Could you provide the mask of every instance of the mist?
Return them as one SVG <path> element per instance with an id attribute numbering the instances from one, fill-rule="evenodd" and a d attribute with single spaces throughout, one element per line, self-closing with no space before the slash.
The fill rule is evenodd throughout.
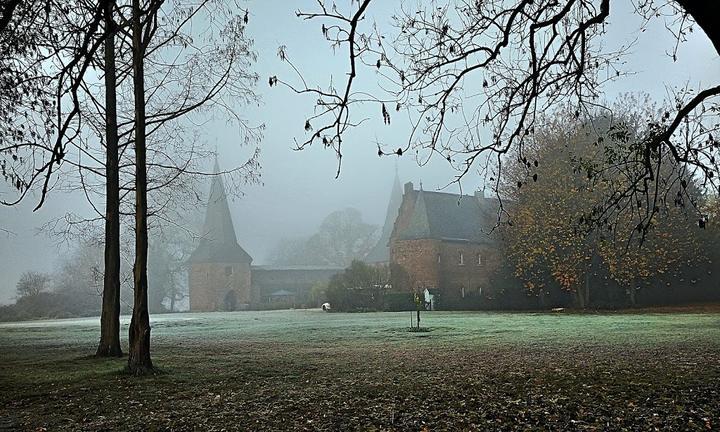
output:
<path id="1" fill-rule="evenodd" d="M 315 232 L 324 217 L 333 211 L 349 207 L 359 209 L 368 223 L 382 225 L 395 170 L 403 182 L 410 180 L 428 190 L 471 193 L 486 186 L 480 175 L 466 176 L 459 185 L 452 183 L 457 172 L 440 157 L 434 157 L 421 167 L 415 155 L 377 157 L 377 141 L 387 145 L 405 143 L 408 131 L 400 126 L 381 128 L 366 127 L 355 130 L 347 137 L 340 175 L 336 178 L 338 162 L 333 152 L 319 146 L 296 152 L 294 139 L 302 137 L 302 126 L 311 106 L 284 88 L 270 88 L 266 82 L 268 76 L 293 77 L 293 71 L 277 57 L 278 46 L 285 45 L 309 81 L 326 86 L 330 74 L 342 76 L 347 60 L 344 52 L 329 54 L 328 50 L 316 48 L 324 44 L 321 33 L 295 16 L 295 7 L 279 8 L 270 2 L 250 1 L 247 5 L 251 18 L 250 31 L 259 57 L 255 68 L 260 78 L 256 90 L 263 100 L 259 105 L 246 107 L 245 115 L 250 124 L 266 126 L 261 144 L 261 184 L 242 187 L 231 199 L 230 206 L 239 242 L 252 255 L 254 264 L 268 264 L 268 255 L 281 238 L 307 237 Z M 710 84 L 720 73 L 720 62 L 707 38 L 700 32 L 691 33 L 679 48 L 677 61 L 673 61 L 671 52 L 676 41 L 659 20 L 652 21 L 644 32 L 640 30 L 641 19 L 631 13 L 632 5 L 622 3 L 614 5 L 605 43 L 616 47 L 631 45 L 624 69 L 629 75 L 604 87 L 606 98 L 612 100 L 622 93 L 643 91 L 659 102 L 665 99 L 671 86 Z M 9 232 L 0 232 L 0 275 L 0 303 L 9 303 L 15 298 L 15 284 L 25 270 L 52 271 L 57 264 L 57 257 L 66 253 L 71 246 L 41 228 L 49 221 L 63 217 L 67 211 L 88 215 L 92 213 L 80 192 L 70 194 L 53 190 L 43 207 L 33 212 L 38 196 L 31 196 L 16 207 L 0 207 L 1 227 Z M 246 160 L 249 149 L 240 147 L 236 129 L 221 121 L 202 125 L 201 140 L 210 148 L 216 148 L 223 169 L 228 169 Z M 370 16 L 381 29 L 389 27 L 392 5 L 380 5 Z M 2 183 L 0 193 L 10 187 Z"/>
<path id="2" fill-rule="evenodd" d="M 7 0 L 0 7 L 0 343 L 0 430 L 319 430 L 579 430 L 714 430 L 720 423 L 720 121 L 720 5 L 710 1 L 518 0 L 487 1 L 453 0 L 304 0 L 289 2 L 253 0 Z"/>

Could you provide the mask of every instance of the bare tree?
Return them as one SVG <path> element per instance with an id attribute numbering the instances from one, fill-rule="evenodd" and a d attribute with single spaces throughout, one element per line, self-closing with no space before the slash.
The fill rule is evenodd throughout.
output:
<path id="1" fill-rule="evenodd" d="M 150 297 L 150 312 L 166 311 L 173 312 L 177 311 L 176 303 L 188 297 L 187 277 L 188 261 L 196 246 L 192 238 L 184 227 L 169 226 L 159 232 L 155 231 L 149 247 L 149 281 L 151 288 L 149 293 Z M 198 221 L 202 214 L 197 213 Z"/>
<path id="2" fill-rule="evenodd" d="M 50 278 L 47 274 L 31 271 L 27 271 L 22 274 L 16 286 L 17 294 L 21 297 L 31 297 L 36 296 L 47 290 Z"/>
<path id="3" fill-rule="evenodd" d="M 362 214 L 357 209 L 351 208 L 335 211 L 326 216 L 319 227 L 318 232 L 305 239 L 282 239 L 278 244 L 273 252 L 273 263 L 281 265 L 321 265 L 343 267 L 347 267 L 355 260 L 362 260 L 376 243 L 379 234 L 378 227 L 367 223 L 362 220 Z"/>
<path id="4" fill-rule="evenodd" d="M 227 21 L 221 23 L 219 40 L 206 45 L 194 44 L 192 34 L 184 33 L 192 19 L 204 11 L 204 19 L 220 19 L 227 8 L 224 2 L 201 1 L 195 2 L 151 0 L 142 5 L 139 0 L 133 0 L 131 18 L 134 112 L 134 120 L 126 125 L 120 122 L 120 127 L 128 127 L 119 137 L 132 136 L 135 150 L 134 170 L 135 224 L 134 306 L 130 330 L 130 352 L 128 367 L 132 374 L 143 374 L 153 371 L 150 355 L 150 333 L 147 289 L 148 215 L 161 215 L 163 210 L 172 204 L 173 195 L 167 193 L 168 188 L 194 192 L 183 180 L 187 176 L 205 174 L 194 169 L 192 156 L 180 165 L 164 162 L 171 161 L 170 154 L 161 147 L 153 147 L 153 138 L 163 137 L 181 147 L 184 142 L 179 133 L 184 129 L 181 120 L 189 121 L 191 115 L 217 108 L 230 115 L 245 131 L 245 142 L 249 142 L 257 136 L 235 112 L 235 103 L 255 100 L 256 96 L 250 87 L 257 78 L 246 70 L 254 56 L 243 33 L 247 20 L 247 13 L 226 15 Z M 242 174 L 244 179 L 254 179 L 257 168 L 257 150 L 248 162 L 232 171 Z M 177 24 L 165 27 L 159 24 L 158 14 L 168 12 L 162 7 L 177 11 Z M 150 213 L 149 191 L 159 191 L 155 212 Z M 147 177 L 150 167 L 170 175 Z"/>
<path id="5" fill-rule="evenodd" d="M 43 41 L 41 28 L 51 17 L 34 3 L 20 2 L 3 2 L 0 37 L 0 130 L 0 170 L 5 181 L 19 194 L 23 194 L 29 187 L 33 169 L 40 165 L 43 158 L 53 152 L 49 143 L 51 134 L 54 127 L 53 118 L 56 102 L 51 87 L 53 83 L 50 74 L 46 69 L 53 70 L 47 58 L 48 53 L 38 47 Z M 17 199 L 11 197 L 0 197 L 0 203 L 7 205 L 14 203 Z"/>
<path id="6" fill-rule="evenodd" d="M 226 9 L 226 2 L 211 0 L 175 0 L 156 4 L 163 19 L 154 27 L 146 44 L 143 70 L 146 89 L 146 138 L 148 193 L 148 216 L 154 218 L 148 220 L 148 228 L 163 229 L 163 225 L 176 225 L 185 211 L 201 199 L 199 180 L 208 175 L 223 175 L 237 192 L 240 185 L 255 182 L 258 177 L 258 149 L 252 152 L 247 162 L 220 173 L 209 173 L 203 169 L 213 152 L 197 143 L 203 138 L 197 124 L 203 124 L 212 116 L 224 114 L 239 127 L 241 144 L 256 144 L 263 127 L 251 127 L 236 111 L 240 105 L 258 100 L 252 88 L 258 77 L 248 70 L 255 59 L 251 41 L 246 37 L 247 11 Z M 132 41 L 128 26 L 132 19 L 121 15 L 127 8 L 120 4 L 105 26 L 106 31 L 116 26 L 110 37 L 116 41 L 111 50 L 106 49 L 104 61 L 98 60 L 95 66 L 104 76 L 104 82 L 86 80 L 82 83 L 81 112 L 87 131 L 70 146 L 71 157 L 66 157 L 65 163 L 73 168 L 74 173 L 65 171 L 61 185 L 64 190 L 84 193 L 95 213 L 92 217 L 69 214 L 46 227 L 63 238 L 81 236 L 103 222 L 106 226 L 106 254 L 118 256 L 119 227 L 110 227 L 114 213 L 120 219 L 134 215 L 136 206 L 128 199 L 135 191 L 135 160 L 130 150 L 135 143 L 135 127 L 132 78 Z M 118 308 L 114 299 L 118 277 L 108 270 L 102 322 L 115 319 Z M 101 347 L 108 346 L 105 327 L 112 328 L 112 335 L 120 334 L 109 324 L 101 329 Z M 201 35 L 192 29 L 196 23 L 207 24 Z M 102 211 L 101 201 L 105 201 L 105 212 Z"/>
<path id="7" fill-rule="evenodd" d="M 620 67 L 626 46 L 612 53 L 601 48 L 610 12 L 611 0 L 515 1 L 501 2 L 437 0 L 416 5 L 403 3 L 393 17 L 395 34 L 383 33 L 367 19 L 376 1 L 362 0 L 340 7 L 318 0 L 315 11 L 297 11 L 297 17 L 318 23 L 333 49 L 346 51 L 348 57 L 347 76 L 325 88 L 308 84 L 283 46 L 278 54 L 298 73 L 298 84 L 272 76 L 269 85 L 284 84 L 299 94 L 315 96 L 315 113 L 306 121 L 307 138 L 298 144 L 299 149 L 320 142 L 342 156 L 342 140 L 347 131 L 366 120 L 352 115 L 350 109 L 361 104 L 375 104 L 387 125 L 394 110 L 408 116 L 412 128 L 405 145 L 395 149 L 378 148 L 378 154 L 402 154 L 411 149 L 422 150 L 428 157 L 441 156 L 458 171 L 456 183 L 475 168 L 486 175 L 498 190 L 503 161 L 510 151 L 522 160 L 524 145 L 535 139 L 535 130 L 543 121 L 544 111 L 570 105 L 576 118 L 587 118 L 603 106 L 599 92 L 605 82 L 624 77 Z M 645 232 L 673 183 L 694 175 L 702 179 L 703 187 L 717 191 L 720 186 L 718 160 L 718 104 L 720 85 L 700 89 L 686 89 L 674 95 L 671 108 L 660 117 L 645 119 L 649 127 L 629 158 L 609 160 L 631 177 L 625 187 L 609 195 L 605 207 L 588 216 L 598 221 L 617 216 L 617 207 L 636 200 L 650 201 L 638 223 Z M 644 18 L 644 26 L 656 16 L 676 18 L 667 24 L 680 42 L 694 27 L 701 27 L 720 54 L 720 32 L 713 18 L 720 13 L 720 4 L 686 0 L 634 1 L 635 12 Z M 358 75 L 377 70 L 384 93 L 358 88 Z M 663 179 L 661 165 L 669 162 L 675 164 L 675 178 Z"/>
<path id="8" fill-rule="evenodd" d="M 78 7 L 83 1 L 44 1 L 30 0 L 21 2 L 4 2 L 0 19 L 0 81 L 3 91 L 0 101 L 0 126 L 4 138 L 0 143 L 0 166 L 3 176 L 17 191 L 17 196 L 0 199 L 1 205 L 14 205 L 24 199 L 36 185 L 39 190 L 39 201 L 35 209 L 40 208 L 58 173 L 58 168 L 65 157 L 68 144 L 77 140 L 81 130 L 80 99 L 79 92 L 86 75 L 104 41 L 100 27 L 105 7 L 109 0 L 90 1 L 90 8 Z"/>
<path id="9" fill-rule="evenodd" d="M 105 137 L 106 147 L 105 152 L 106 192 L 104 250 L 104 265 L 103 301 L 101 313 L 101 333 L 96 355 L 100 357 L 122 357 L 122 351 L 120 341 L 120 201 L 118 138 L 115 43 L 115 34 L 117 27 L 113 17 L 115 5 L 115 0 L 111 0 L 106 6 L 104 12 L 104 22 L 106 35 L 104 52 L 105 116 Z"/>
<path id="10" fill-rule="evenodd" d="M 133 76 L 135 119 L 135 153 L 136 157 L 135 168 L 135 262 L 133 270 L 134 276 L 134 295 L 133 312 L 129 332 L 129 348 L 128 369 L 132 374 L 140 375 L 152 372 L 153 368 L 150 353 L 150 328 L 148 308 L 147 279 L 147 263 L 148 241 L 147 216 L 146 119 L 145 105 L 144 59 L 148 38 L 152 31 L 152 23 L 156 18 L 159 4 L 150 4 L 147 10 L 141 9 L 140 0 L 132 0 L 132 7 Z"/>

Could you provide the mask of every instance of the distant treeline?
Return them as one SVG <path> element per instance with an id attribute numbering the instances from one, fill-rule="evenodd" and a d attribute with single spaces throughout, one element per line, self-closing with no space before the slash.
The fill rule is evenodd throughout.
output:
<path id="1" fill-rule="evenodd" d="M 0 321 L 11 321 L 99 316 L 101 311 L 101 296 L 104 271 L 102 246 L 96 242 L 79 244 L 61 259 L 56 270 L 50 273 L 46 273 L 30 270 L 23 273 L 16 285 L 16 300 L 14 304 L 0 306 Z M 178 310 L 178 306 L 186 297 L 184 259 L 185 255 L 174 256 L 167 243 L 163 243 L 163 247 L 151 245 L 149 276 L 151 284 L 148 291 L 149 299 L 149 308 L 152 313 L 172 312 Z M 121 314 L 132 313 L 132 303 L 131 274 L 130 269 L 123 266 L 121 286 Z"/>

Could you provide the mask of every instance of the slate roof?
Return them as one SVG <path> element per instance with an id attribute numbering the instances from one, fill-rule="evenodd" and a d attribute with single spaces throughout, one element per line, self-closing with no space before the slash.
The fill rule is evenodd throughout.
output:
<path id="1" fill-rule="evenodd" d="M 462 196 L 454 194 L 438 192 L 431 192 L 420 190 L 417 194 L 415 205 L 408 225 L 398 233 L 398 239 L 438 239 L 450 241 L 464 241 L 480 243 L 491 243 L 495 241 L 491 235 L 497 216 L 498 203 L 496 199 L 488 198 L 481 196 Z"/>
<path id="2" fill-rule="evenodd" d="M 369 263 L 381 263 L 390 261 L 390 253 L 389 244 L 393 229 L 402 201 L 402 188 L 396 171 L 394 182 L 392 189 L 381 236 L 376 244 L 368 253 L 365 257 L 365 261 Z"/>
<path id="3" fill-rule="evenodd" d="M 252 257 L 238 244 L 224 186 L 220 175 L 215 175 L 212 179 L 205 220 L 199 244 L 197 248 L 190 257 L 190 262 L 203 263 L 252 263 Z M 215 165 L 215 174 L 219 173 L 219 167 L 216 160 Z"/>

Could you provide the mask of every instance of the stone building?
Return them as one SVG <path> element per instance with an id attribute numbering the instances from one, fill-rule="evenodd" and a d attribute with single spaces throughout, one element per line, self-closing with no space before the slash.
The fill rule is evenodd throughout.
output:
<path id="1" fill-rule="evenodd" d="M 393 275 L 393 289 L 422 293 L 426 290 L 437 295 L 442 306 L 461 306 L 471 298 L 478 299 L 487 294 L 491 284 L 491 277 L 500 264 L 500 255 L 497 249 L 498 243 L 492 229 L 497 218 L 497 199 L 485 198 L 481 191 L 472 196 L 463 196 L 447 193 L 415 190 L 412 183 L 405 183 L 401 206 L 390 238 L 390 253 Z"/>
<path id="2" fill-rule="evenodd" d="M 212 179 L 205 220 L 199 245 L 189 259 L 189 281 L 190 311 L 206 311 L 235 310 L 247 308 L 251 302 L 251 266 L 252 258 L 238 243 L 221 176 L 217 175 Z M 220 172 L 216 162 L 215 173 Z"/>

